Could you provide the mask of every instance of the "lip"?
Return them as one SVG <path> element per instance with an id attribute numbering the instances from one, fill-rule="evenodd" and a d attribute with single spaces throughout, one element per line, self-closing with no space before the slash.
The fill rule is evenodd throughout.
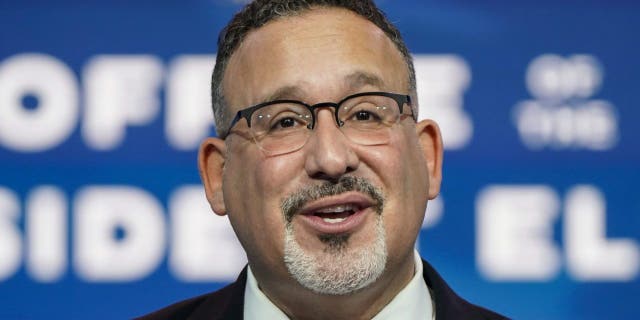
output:
<path id="1" fill-rule="evenodd" d="M 372 199 L 361 193 L 357 192 L 348 192 L 339 195 L 322 198 L 311 202 L 303 207 L 298 216 L 306 226 L 318 233 L 323 234 L 336 234 L 353 232 L 360 228 L 365 222 L 368 213 L 372 211 L 372 207 L 376 204 Z M 326 222 L 320 217 L 313 214 L 313 213 L 325 208 L 350 204 L 358 208 L 353 214 L 345 218 L 345 220 L 337 223 L 330 223 Z"/>

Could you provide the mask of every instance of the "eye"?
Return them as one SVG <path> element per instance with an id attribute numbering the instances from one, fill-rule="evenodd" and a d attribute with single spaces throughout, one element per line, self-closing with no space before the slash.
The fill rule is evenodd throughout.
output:
<path id="1" fill-rule="evenodd" d="M 365 121 L 370 120 L 372 116 L 370 112 L 366 111 L 358 111 L 354 116 L 355 119 L 361 121 Z"/>
<path id="2" fill-rule="evenodd" d="M 341 122 L 341 126 L 348 128 L 352 128 L 364 130 L 373 130 L 387 126 L 393 125 L 397 121 L 399 108 L 395 107 L 396 101 L 384 95 L 374 93 L 365 93 L 361 95 L 355 95 L 342 102 L 338 111 L 338 116 Z"/>
<path id="3" fill-rule="evenodd" d="M 372 104 L 366 103 L 368 104 L 361 104 L 357 106 L 351 108 L 351 110 L 344 110 L 349 112 L 348 121 L 359 122 L 380 122 L 383 117 L 381 111 L 385 109 L 385 107 L 379 107 Z"/>
<path id="4" fill-rule="evenodd" d="M 270 123 L 269 130 L 270 132 L 278 131 L 299 129 L 302 127 L 306 127 L 309 121 L 309 116 L 292 112 L 283 112 L 272 119 Z"/>
<path id="5" fill-rule="evenodd" d="M 290 117 L 286 117 L 288 118 L 283 118 L 279 120 L 274 124 L 273 128 L 285 128 L 292 127 L 296 125 L 296 121 Z"/>

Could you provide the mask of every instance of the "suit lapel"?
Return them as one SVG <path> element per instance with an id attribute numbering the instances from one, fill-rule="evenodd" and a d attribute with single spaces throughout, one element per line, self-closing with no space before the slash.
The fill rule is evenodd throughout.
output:
<path id="1" fill-rule="evenodd" d="M 247 267 L 245 267 L 240 274 L 235 282 L 210 295 L 191 313 L 187 319 L 192 320 L 233 319 L 242 319 L 244 311 L 244 295 L 246 283 L 247 271 Z M 430 264 L 422 259 L 423 265 L 423 276 L 426 283 L 432 291 L 435 304 L 436 315 L 437 319 L 477 319 L 484 318 L 481 309 L 471 304 L 457 295 L 446 283 Z M 496 315 L 495 319 L 505 319 Z"/>
<path id="2" fill-rule="evenodd" d="M 457 295 L 446 283 L 431 265 L 424 260 L 422 260 L 423 266 L 423 275 L 426 283 L 433 293 L 435 303 L 436 317 L 439 319 L 460 319 L 465 316 L 469 316 L 466 310 L 468 303 Z"/>
<path id="3" fill-rule="evenodd" d="M 246 265 L 235 282 L 218 291 L 211 295 L 196 308 L 188 318 L 190 320 L 198 320 L 229 319 L 243 319 L 244 303 L 244 295 L 246 283 L 247 271 Z"/>

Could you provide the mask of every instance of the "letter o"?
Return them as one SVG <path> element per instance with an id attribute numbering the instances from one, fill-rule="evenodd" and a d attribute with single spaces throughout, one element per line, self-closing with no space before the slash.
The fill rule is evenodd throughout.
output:
<path id="1" fill-rule="evenodd" d="M 35 53 L 25 53 L 8 58 L 0 64 L 0 145 L 16 151 L 25 152 L 35 152 L 44 151 L 55 147 L 60 144 L 72 133 L 78 118 L 78 85 L 73 73 L 65 64 L 54 57 L 48 55 Z M 39 102 L 37 108 L 33 110 L 29 110 L 23 107 L 21 99 L 29 94 L 36 96 Z"/>

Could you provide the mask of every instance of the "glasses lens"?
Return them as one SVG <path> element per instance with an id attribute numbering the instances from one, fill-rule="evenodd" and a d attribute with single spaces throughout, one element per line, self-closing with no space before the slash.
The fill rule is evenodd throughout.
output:
<path id="1" fill-rule="evenodd" d="M 311 130 L 309 129 L 313 120 L 313 116 L 305 106 L 297 103 L 275 103 L 263 107 L 257 110 L 252 114 L 251 121 L 251 131 L 255 141 L 264 151 L 271 155 L 275 155 L 295 151 L 304 145 L 310 134 Z"/>
<path id="2" fill-rule="evenodd" d="M 355 143 L 366 145 L 372 145 L 385 144 L 389 142 L 390 138 L 391 127 L 398 122 L 400 114 L 398 106 L 396 101 L 389 97 L 378 95 L 367 95 L 352 98 L 343 102 L 338 113 L 339 120 L 343 123 L 342 130 L 345 135 Z"/>

